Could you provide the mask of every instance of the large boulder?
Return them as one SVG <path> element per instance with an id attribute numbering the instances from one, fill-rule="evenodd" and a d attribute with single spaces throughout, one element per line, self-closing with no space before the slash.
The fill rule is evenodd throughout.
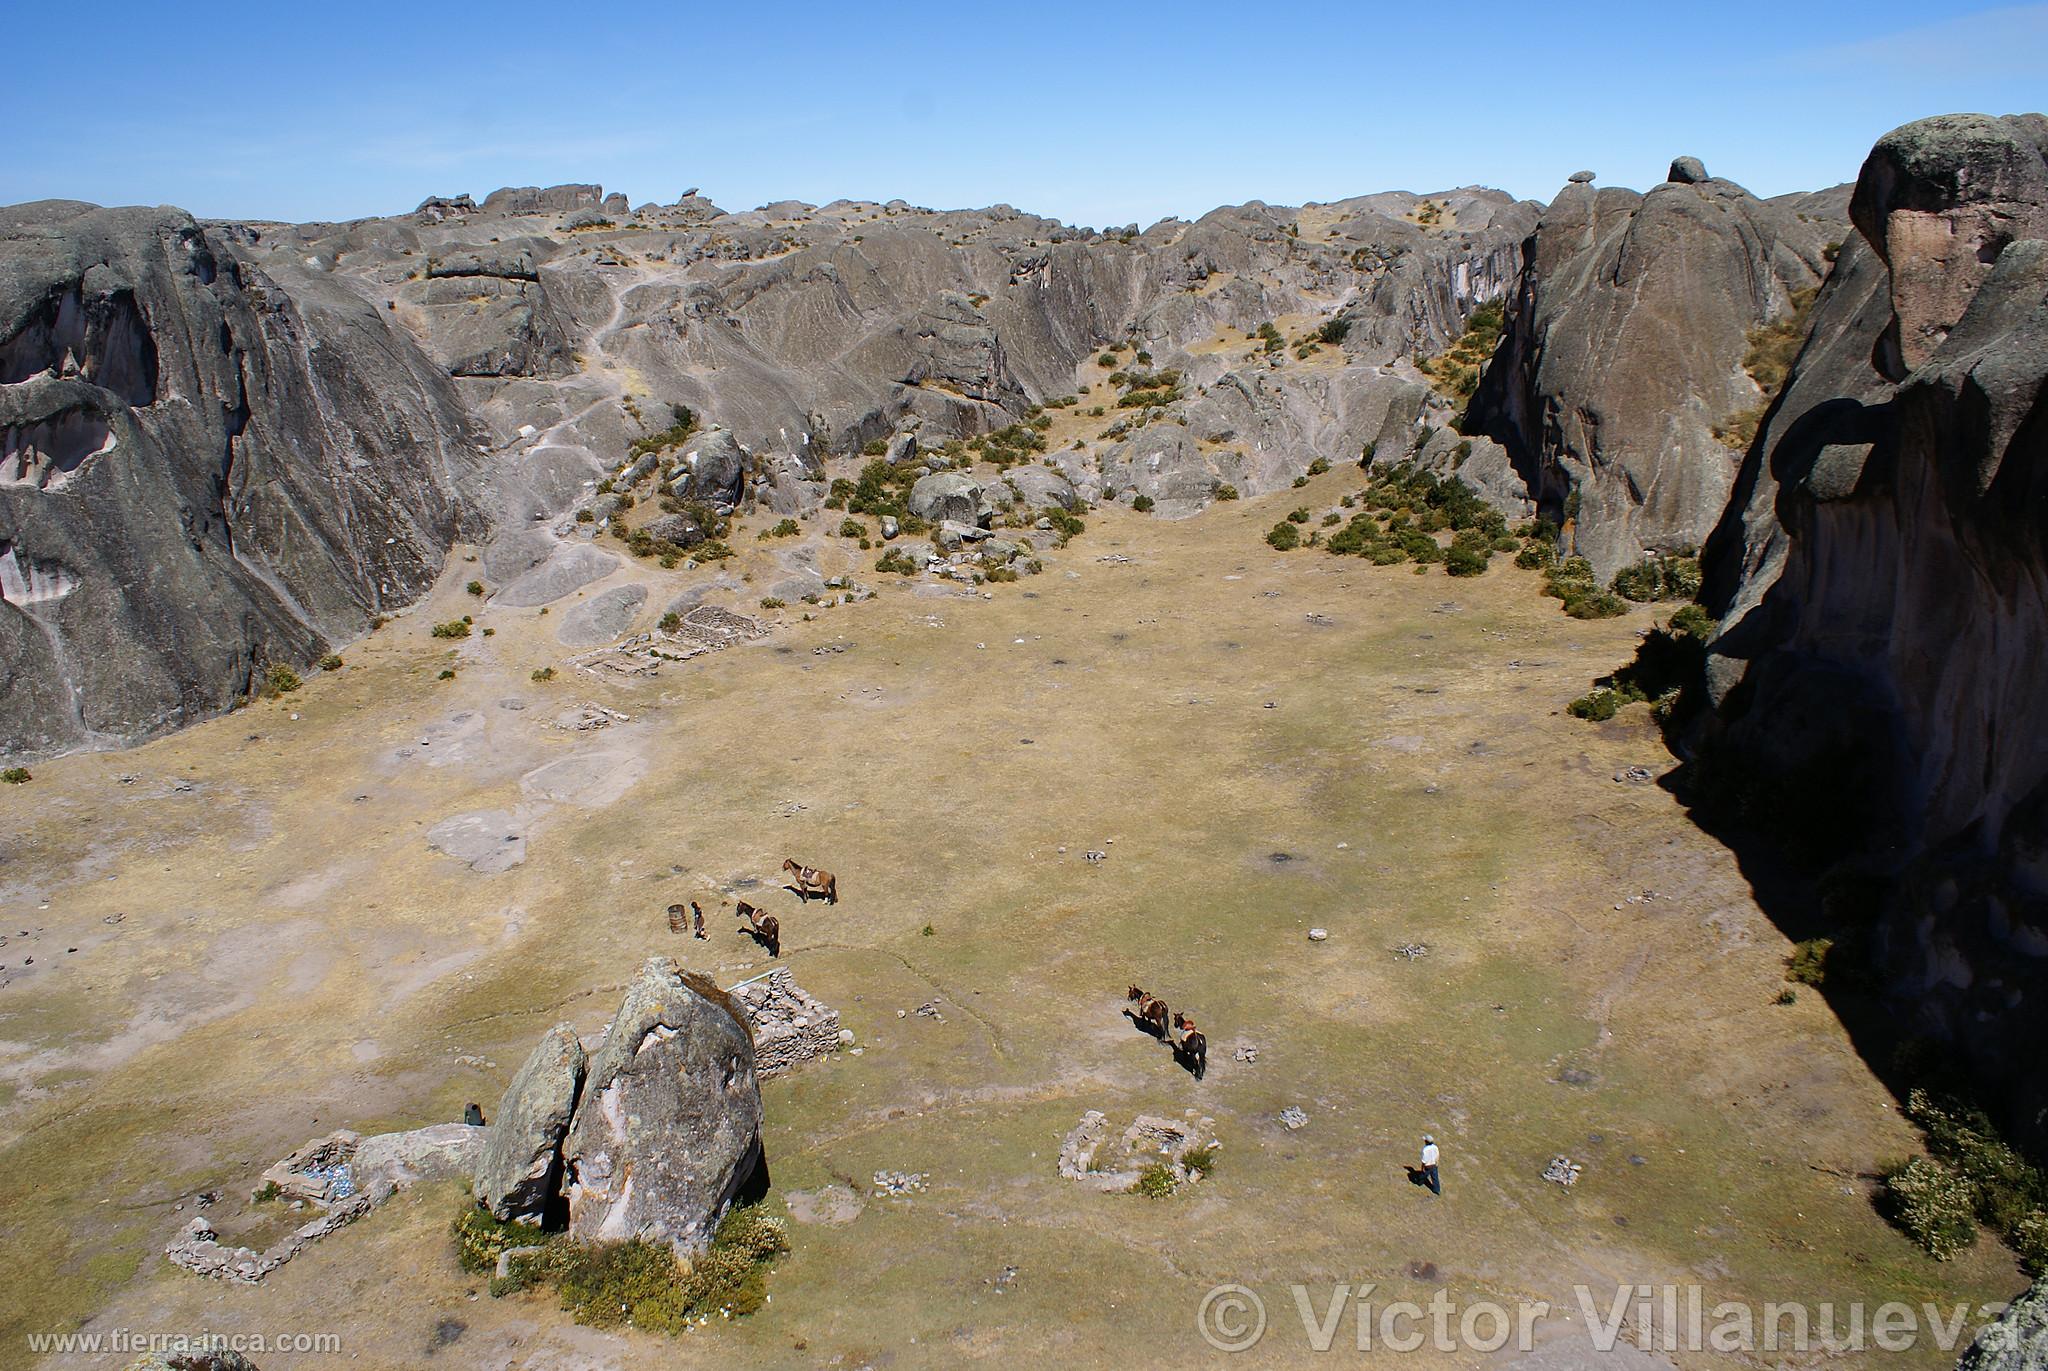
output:
<path id="1" fill-rule="evenodd" d="M 2048 1289 L 2038 1282 L 2012 1302 L 1995 1322 L 1982 1329 L 1958 1362 L 1957 1371 L 2039 1371 L 2048 1366 Z"/>
<path id="2" fill-rule="evenodd" d="M 656 956 L 632 983 L 590 1067 L 563 1149 L 570 1233 L 585 1240 L 637 1238 L 668 1243 L 684 1254 L 703 1250 L 721 1218 L 762 1165 L 759 1131 L 762 1117 L 752 1038 L 740 1015 L 713 982 L 681 970 L 672 959 Z"/>
<path id="3" fill-rule="evenodd" d="M 681 469 L 671 485 L 671 492 L 680 498 L 699 500 L 716 505 L 736 505 L 744 494 L 748 463 L 746 454 L 730 429 L 714 428 L 694 438 L 685 445 L 681 460 Z"/>
<path id="4" fill-rule="evenodd" d="M 358 1191 L 378 1203 L 395 1191 L 423 1182 L 451 1179 L 469 1180 L 482 1153 L 488 1129 L 461 1123 L 444 1123 L 409 1131 L 375 1135 L 362 1139 L 349 1166 Z"/>
<path id="5" fill-rule="evenodd" d="M 1056 506 L 1071 511 L 1077 507 L 1079 498 L 1072 484 L 1058 471 L 1036 464 L 1014 468 L 1003 476 L 1003 481 L 1015 494 L 1018 500 L 1025 508 L 1032 509 Z"/>
<path id="6" fill-rule="evenodd" d="M 981 525 L 991 517 L 992 511 L 983 488 L 977 481 L 962 473 L 940 472 L 921 477 L 912 487 L 907 503 L 910 513 L 934 525 L 948 521 L 970 525 Z"/>
<path id="7" fill-rule="evenodd" d="M 487 1141 L 476 1166 L 474 1192 L 478 1203 L 499 1220 L 540 1224 L 558 1191 L 561 1147 L 584 1081 L 588 1058 L 572 1025 L 562 1022 L 549 1030 L 515 1074 L 493 1116 Z"/>

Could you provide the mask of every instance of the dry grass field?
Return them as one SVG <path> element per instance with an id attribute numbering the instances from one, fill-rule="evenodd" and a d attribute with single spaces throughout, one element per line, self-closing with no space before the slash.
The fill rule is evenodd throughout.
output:
<path id="1" fill-rule="evenodd" d="M 1914 1137 L 1819 997 L 1777 1005 L 1787 940 L 1757 909 L 1733 859 L 1659 787 L 1614 779 L 1628 765 L 1670 765 L 1640 707 L 1595 727 L 1562 707 L 1631 653 L 1652 612 L 1591 624 L 1566 619 L 1505 556 L 1475 580 L 1264 546 L 1273 520 L 1358 487 L 1356 470 L 1175 525 L 1111 509 L 1022 582 L 969 592 L 875 574 L 839 542 L 819 553 L 825 574 L 856 567 L 879 597 L 829 609 L 756 610 L 779 550 L 743 530 L 720 602 L 775 624 L 767 638 L 613 683 L 573 670 L 555 632 L 576 596 L 545 613 L 473 600 L 458 558 L 434 599 L 390 623 L 298 690 L 133 751 L 61 758 L 0 802 L 0 1365 L 24 1365 L 26 1333 L 70 1327 L 339 1333 L 341 1355 L 266 1354 L 259 1366 L 520 1368 L 1150 1365 L 1229 1360 L 1200 1340 L 1195 1311 L 1210 1286 L 1240 1281 L 1264 1295 L 1272 1325 L 1249 1365 L 1316 1365 L 1288 1286 L 1377 1283 L 1376 1297 L 1573 1301 L 1575 1284 L 1702 1283 L 1715 1300 L 1997 1301 L 2023 1283 L 1993 1243 L 1937 1266 L 1873 1213 L 1866 1175 Z M 417 1126 L 492 1105 L 537 1035 L 563 1017 L 594 1034 L 643 960 L 666 952 L 731 984 L 766 964 L 716 899 L 756 878 L 783 925 L 783 961 L 857 1036 L 851 1051 L 764 1086 L 772 1210 L 797 1220 L 760 1314 L 671 1339 L 574 1327 L 539 1293 L 492 1300 L 452 1257 L 453 1186 L 408 1191 L 251 1289 L 191 1277 L 159 1256 L 206 1190 L 224 1237 L 269 1236 L 281 1222 L 246 1200 L 262 1167 L 316 1133 Z M 1056 1174 L 1059 1143 L 1085 1110 L 1210 1116 L 1223 1146 L 1212 1178 L 1163 1200 L 1092 1193 Z M 1119 1012 L 1131 981 L 1198 1015 L 1212 1047 L 1199 1083 Z M 486 874 L 429 846 L 429 830 L 467 813 L 523 842 L 523 862 Z M 839 904 L 800 906 L 774 879 L 786 854 L 839 873 Z M 607 583 L 648 583 L 643 627 L 704 572 L 628 563 Z M 669 934 L 662 907 L 697 897 L 714 915 L 708 944 Z M 1406 1180 L 1424 1130 L 1444 1145 L 1443 1199 Z M 555 721 L 586 700 L 631 717 L 582 733 Z M 492 632 L 450 645 L 428 627 L 468 612 Z M 922 1193 L 873 1195 L 878 1169 L 923 1173 Z M 1423 1352 L 1418 1365 L 1502 1363 L 1513 1354 Z M 1556 1153 L 1585 1167 L 1571 1190 L 1540 1178 Z M 1547 1346 L 1578 1348 L 1581 1319 L 1546 1320 Z M 1953 1358 L 1930 1347 L 1885 1364 L 1934 1367 Z"/>

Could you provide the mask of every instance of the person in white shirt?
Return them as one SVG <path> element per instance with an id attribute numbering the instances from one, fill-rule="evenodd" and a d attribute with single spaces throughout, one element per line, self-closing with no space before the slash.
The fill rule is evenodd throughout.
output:
<path id="1" fill-rule="evenodd" d="M 1433 1194 L 1440 1196 L 1441 1192 L 1439 1169 L 1439 1149 L 1432 1135 L 1423 1135 L 1420 1157 L 1421 1170 L 1424 1181 Z"/>

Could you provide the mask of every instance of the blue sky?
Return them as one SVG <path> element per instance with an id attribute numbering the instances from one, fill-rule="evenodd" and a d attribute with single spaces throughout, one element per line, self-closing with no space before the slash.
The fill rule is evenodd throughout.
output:
<path id="1" fill-rule="evenodd" d="M 1872 0 L 1729 0 L 1685 14 L 1655 4 L 1211 4 L 894 5 L 788 0 L 778 5 L 493 4 L 169 4 L 103 0 L 85 12 L 8 0 L 0 19 L 10 49 L 9 137 L 0 149 L 0 203 L 51 197 L 180 205 L 202 216 L 311 219 L 405 212 L 428 194 L 485 193 L 499 185 L 597 181 L 641 200 L 670 200 L 692 185 L 731 210 L 782 198 L 896 197 L 939 208 L 1005 202 L 1094 227 L 1183 215 L 1253 198 L 1290 204 L 1386 189 L 1431 190 L 1474 182 L 1545 200 L 1580 166 L 1611 184 L 1650 185 L 1681 152 L 1764 195 L 1851 180 L 1874 138 L 1911 118 L 1962 109 L 2001 113 L 2048 107 L 2048 4 L 1998 8 Z"/>

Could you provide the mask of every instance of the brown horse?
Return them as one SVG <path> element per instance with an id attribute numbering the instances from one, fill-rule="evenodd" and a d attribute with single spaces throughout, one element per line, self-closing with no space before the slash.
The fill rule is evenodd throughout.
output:
<path id="1" fill-rule="evenodd" d="M 1174 1016 L 1174 1025 L 1181 1035 L 1173 1045 L 1176 1057 L 1188 1065 L 1196 1079 L 1202 1079 L 1206 1070 L 1206 1036 L 1197 1028 L 1193 1017 L 1178 1012 Z"/>
<path id="2" fill-rule="evenodd" d="M 1170 1040 L 1170 1016 L 1166 1003 L 1144 991 L 1135 985 L 1130 985 L 1126 1001 L 1136 1002 L 1136 1010 L 1126 1008 L 1124 1012 L 1146 1031 L 1163 1040 Z"/>
<path id="3" fill-rule="evenodd" d="M 814 895 L 820 895 L 826 898 L 829 904 L 836 905 L 836 877 L 830 872 L 802 865 L 792 858 L 784 861 L 781 869 L 793 876 L 793 888 L 806 903 Z"/>
<path id="4" fill-rule="evenodd" d="M 737 904 L 735 913 L 748 924 L 747 929 L 740 930 L 749 934 L 774 957 L 779 957 L 779 921 L 775 916 L 764 914 L 755 906 L 741 899 Z"/>

